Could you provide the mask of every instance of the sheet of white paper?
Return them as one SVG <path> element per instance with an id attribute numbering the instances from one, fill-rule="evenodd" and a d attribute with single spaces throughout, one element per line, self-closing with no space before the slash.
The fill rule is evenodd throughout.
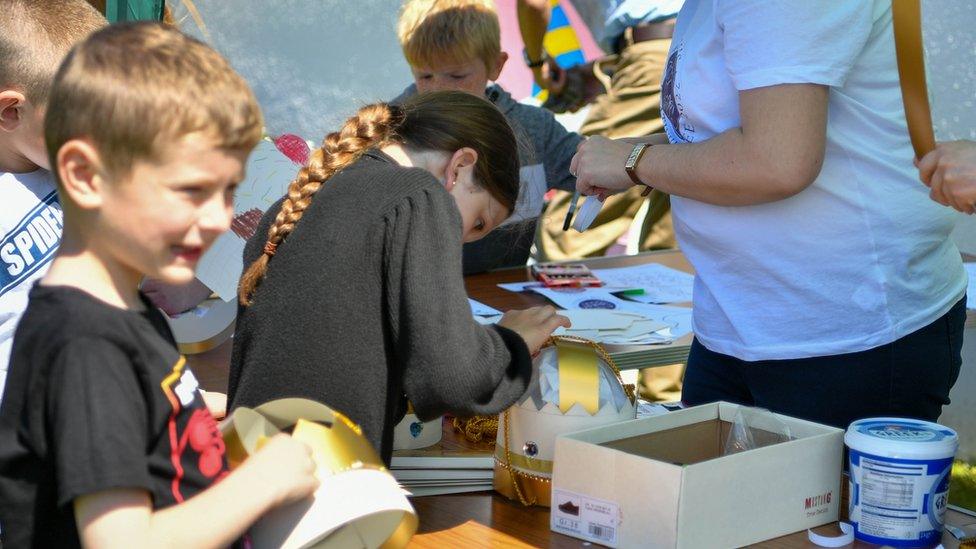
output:
<path id="1" fill-rule="evenodd" d="M 967 291 L 967 309 L 976 309 L 976 263 L 964 263 L 964 266 L 967 272 L 969 279 Z"/>
<path id="2" fill-rule="evenodd" d="M 520 292 L 531 289 L 544 287 L 544 285 L 537 281 L 527 281 L 529 282 L 505 283 L 499 283 L 497 286 L 508 291 L 516 292 Z"/>
<path id="3" fill-rule="evenodd" d="M 644 290 L 643 295 L 627 295 L 628 299 L 645 303 L 663 303 L 688 302 L 692 300 L 692 292 L 694 279 L 693 275 L 655 263 L 649 263 L 641 265 L 629 267 L 606 269 L 593 269 L 594 274 L 608 287 L 623 288 L 639 288 Z"/>
<path id="4" fill-rule="evenodd" d="M 478 316 L 487 316 L 502 315 L 501 311 L 500 311 L 468 297 L 469 304 L 473 315 Z"/>
<path id="5" fill-rule="evenodd" d="M 584 232 L 593 222 L 599 213 L 602 207 L 602 203 L 594 196 L 587 197 L 579 208 L 572 223 L 573 228 L 579 232 Z"/>

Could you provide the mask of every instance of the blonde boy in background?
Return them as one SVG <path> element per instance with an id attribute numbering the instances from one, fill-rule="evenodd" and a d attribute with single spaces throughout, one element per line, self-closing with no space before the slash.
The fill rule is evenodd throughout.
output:
<path id="1" fill-rule="evenodd" d="M 463 250 L 464 275 L 498 268 L 525 265 L 534 239 L 536 222 L 544 206 L 544 194 L 551 188 L 575 190 L 575 178 L 569 172 L 570 162 L 582 137 L 567 130 L 545 109 L 519 103 L 497 84 L 488 84 L 498 78 L 509 55 L 501 51 L 500 23 L 492 0 L 407 0 L 403 5 L 398 23 L 398 37 L 414 77 L 414 83 L 392 102 L 397 103 L 418 92 L 450 90 L 464 91 L 488 99 L 505 115 L 520 141 L 521 189 L 511 223 L 475 242 L 465 244 Z"/>
<path id="2" fill-rule="evenodd" d="M 225 547 L 238 541 L 252 523 L 274 507 L 309 496 L 317 485 L 309 448 L 285 435 L 276 436 L 231 474 L 217 424 L 205 406 L 196 379 L 180 355 L 161 313 L 137 289 L 144 275 L 175 285 L 190 281 L 202 252 L 230 225 L 234 188 L 242 178 L 246 158 L 262 134 L 262 115 L 250 89 L 221 56 L 202 43 L 154 23 L 116 24 L 95 33 L 70 53 L 55 78 L 45 125 L 46 143 L 64 209 L 64 239 L 48 272 L 30 292 L 30 303 L 16 331 L 5 398 L 0 408 L 0 517 L 7 547 Z"/>
<path id="3" fill-rule="evenodd" d="M 60 241 L 62 232 L 61 209 L 44 144 L 43 124 L 51 83 L 59 64 L 72 46 L 106 24 L 106 19 L 84 0 L 0 0 L 0 205 L 0 346 L 0 398 L 3 393 L 14 332 L 18 321 L 26 307 L 30 288 L 47 270 Z"/>

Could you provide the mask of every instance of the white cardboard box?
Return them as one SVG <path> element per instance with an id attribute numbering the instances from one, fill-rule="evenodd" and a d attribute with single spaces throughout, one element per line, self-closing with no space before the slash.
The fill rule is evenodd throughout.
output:
<path id="1" fill-rule="evenodd" d="M 722 457 L 725 441 L 739 406 L 722 402 L 563 435 L 557 439 L 552 482 L 551 530 L 613 547 L 705 548 L 738 547 L 836 521 L 838 516 L 843 452 L 843 430 L 776 414 L 791 429 L 792 440 Z M 773 426 L 754 423 L 753 436 L 760 440 Z"/>

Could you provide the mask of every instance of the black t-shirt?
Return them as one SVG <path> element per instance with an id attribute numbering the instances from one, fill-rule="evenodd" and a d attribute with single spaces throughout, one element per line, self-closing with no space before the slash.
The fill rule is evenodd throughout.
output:
<path id="1" fill-rule="evenodd" d="M 72 503 L 76 497 L 115 488 L 134 488 L 149 491 L 155 509 L 179 503 L 200 492 L 227 474 L 226 452 L 215 420 L 206 408 L 194 376 L 177 349 L 163 316 L 148 303 L 144 313 L 113 307 L 75 288 L 36 285 L 31 291 L 29 305 L 17 329 L 0 414 L 0 522 L 4 547 L 70 547 L 79 545 Z"/>

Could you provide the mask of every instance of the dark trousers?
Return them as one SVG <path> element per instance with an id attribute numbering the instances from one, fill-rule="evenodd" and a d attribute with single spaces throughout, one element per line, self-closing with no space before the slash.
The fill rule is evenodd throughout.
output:
<path id="1" fill-rule="evenodd" d="M 708 350 L 695 339 L 692 344 L 683 386 L 682 401 L 687 405 L 697 405 L 721 400 L 764 408 L 786 415 L 844 428 L 853 421 L 865 417 L 892 416 L 937 421 L 943 406 L 949 403 L 949 393 L 959 374 L 962 362 L 961 351 L 966 312 L 964 298 L 948 312 L 930 324 L 891 343 L 861 352 L 812 358 L 748 362 Z"/>

